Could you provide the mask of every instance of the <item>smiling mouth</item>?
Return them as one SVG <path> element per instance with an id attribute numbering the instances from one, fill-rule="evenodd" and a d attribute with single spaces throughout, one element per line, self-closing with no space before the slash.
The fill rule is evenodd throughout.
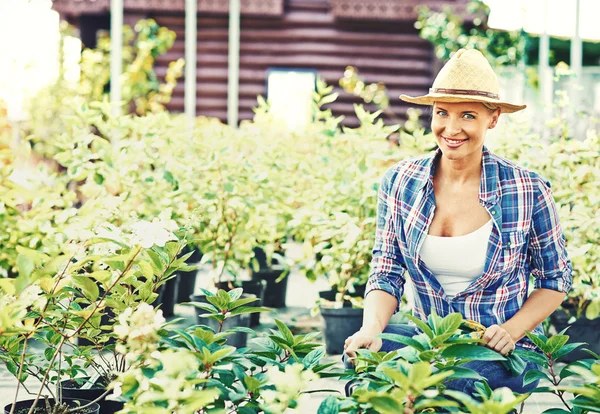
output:
<path id="1" fill-rule="evenodd" d="M 458 139 L 460 140 L 447 138 L 446 137 L 442 137 L 445 141 L 451 145 L 457 145 L 461 144 L 466 141 L 469 139 Z"/>

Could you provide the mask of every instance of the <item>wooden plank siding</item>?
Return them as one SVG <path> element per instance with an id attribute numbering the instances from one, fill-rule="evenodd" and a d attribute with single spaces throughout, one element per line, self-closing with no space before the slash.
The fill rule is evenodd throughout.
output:
<path id="1" fill-rule="evenodd" d="M 355 126 L 358 122 L 354 115 L 353 104 L 362 102 L 340 89 L 338 83 L 348 65 L 356 66 L 367 83 L 381 81 L 385 83 L 391 97 L 391 110 L 403 118 L 409 105 L 404 104 L 397 98 L 400 93 L 418 94 L 426 93 L 432 81 L 432 49 L 428 42 L 420 38 L 412 22 L 337 21 L 326 7 L 319 7 L 316 1 L 311 8 L 310 2 L 295 1 L 288 2 L 284 15 L 280 18 L 264 18 L 253 16 L 241 16 L 240 61 L 239 120 L 251 119 L 257 95 L 266 95 L 266 75 L 269 67 L 316 69 L 321 77 L 329 84 L 334 85 L 341 96 L 330 107 L 336 115 L 346 115 L 344 125 Z M 227 102 L 228 16 L 198 16 L 197 68 L 197 115 L 216 116 L 226 121 Z M 176 32 L 177 38 L 172 50 L 157 59 L 157 75 L 164 76 L 168 63 L 184 55 L 185 22 L 183 14 L 150 14 L 158 23 Z M 175 89 L 169 109 L 173 111 L 183 111 L 184 99 L 184 88 L 182 80 Z M 368 105 L 369 110 L 377 110 L 373 105 Z"/>
<path id="2" fill-rule="evenodd" d="M 409 106 L 398 99 L 400 93 L 417 94 L 426 93 L 438 68 L 431 45 L 419 37 L 411 19 L 399 20 L 372 19 L 367 15 L 362 18 L 346 18 L 333 15 L 334 0 L 284 0 L 283 13 L 264 15 L 241 11 L 240 50 L 239 120 L 252 118 L 257 95 L 266 95 L 266 72 L 270 67 L 315 69 L 323 79 L 340 93 L 338 100 L 330 106 L 336 115 L 346 115 L 344 125 L 355 126 L 358 122 L 354 115 L 353 104 L 363 102 L 340 89 L 338 83 L 348 65 L 355 66 L 363 79 L 368 83 L 382 81 L 387 86 L 391 101 L 391 110 L 403 119 Z M 198 13 L 197 54 L 197 115 L 216 116 L 225 122 L 227 115 L 228 15 L 224 11 L 209 13 L 202 11 Z M 180 5 L 167 11 L 168 7 L 154 8 L 149 0 L 126 0 L 125 23 L 132 24 L 144 17 L 154 18 L 159 24 L 176 32 L 177 38 L 171 50 L 157 60 L 157 76 L 164 77 L 169 62 L 184 56 L 185 17 Z M 184 112 L 184 79 L 182 78 L 175 89 L 168 110 Z M 79 9 L 67 13 L 71 0 L 55 0 L 55 5 L 65 4 L 60 10 L 62 18 L 69 17 L 72 22 L 86 25 Z M 365 105 L 370 110 L 376 110 L 375 105 Z M 148 1 L 148 8 L 144 11 L 143 1 Z M 262 0 L 251 0 L 256 7 Z M 445 0 L 451 2 L 464 2 L 467 0 Z M 108 14 L 104 11 L 103 15 L 108 22 Z M 433 3 L 443 0 L 428 0 Z"/>

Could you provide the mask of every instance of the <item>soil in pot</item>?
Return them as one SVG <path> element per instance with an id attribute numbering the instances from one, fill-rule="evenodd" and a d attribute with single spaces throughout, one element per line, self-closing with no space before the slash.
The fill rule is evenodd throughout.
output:
<path id="1" fill-rule="evenodd" d="M 242 287 L 244 293 L 255 295 L 259 300 L 248 305 L 259 307 L 265 306 L 264 301 L 267 283 L 265 280 L 256 279 L 258 280 L 245 280 L 233 282 L 222 282 L 217 284 L 217 288 L 229 291 L 229 290 Z M 250 327 L 255 327 L 259 325 L 261 312 L 258 312 L 250 314 Z"/>
<path id="2" fill-rule="evenodd" d="M 176 299 L 176 303 L 181 303 L 189 301 L 189 296 L 195 291 L 195 287 L 197 274 L 197 269 L 189 272 L 178 272 L 178 278 L 179 282 Z M 194 248 L 193 253 L 187 260 L 186 263 L 192 265 L 199 263 L 201 261 L 203 254 L 198 248 Z M 184 254 L 189 253 L 191 250 L 187 245 L 183 252 Z"/>
<path id="3" fill-rule="evenodd" d="M 244 327 L 249 328 L 250 324 L 250 314 L 243 314 L 241 315 L 237 315 L 225 321 L 222 329 L 223 331 L 234 327 Z M 247 334 L 244 332 L 237 332 L 226 337 L 226 344 L 238 348 L 246 347 L 247 342 Z M 219 329 L 219 323 L 212 319 L 199 316 L 206 313 L 208 313 L 201 309 L 196 309 L 196 322 L 200 325 L 206 325 L 213 329 L 217 333 Z M 190 295 L 190 301 L 194 302 L 209 303 L 205 295 Z M 244 293 L 241 298 L 255 297 L 256 296 Z"/>
<path id="4" fill-rule="evenodd" d="M 83 399 L 91 401 L 95 401 L 106 392 L 106 384 L 101 380 L 99 380 L 89 388 L 85 389 L 81 389 L 86 382 L 80 383 L 74 380 L 66 380 L 61 382 L 62 394 L 64 398 L 79 399 Z M 124 404 L 120 402 L 108 400 L 104 397 L 99 401 L 97 401 L 100 406 L 99 414 L 113 414 L 123 408 Z M 90 377 L 84 377 L 80 379 L 87 382 Z"/>
<path id="5" fill-rule="evenodd" d="M 288 283 L 288 276 L 279 282 L 276 281 L 286 269 L 282 266 L 273 266 L 272 268 L 266 269 L 262 269 L 257 272 L 252 272 L 252 280 L 265 280 L 267 285 L 266 286 L 264 298 L 264 306 L 269 307 L 280 308 L 285 307 L 285 303 Z"/>
<path id="6" fill-rule="evenodd" d="M 29 400 L 16 402 L 14 414 L 27 414 L 34 403 L 35 399 L 31 399 Z M 96 402 L 89 407 L 81 410 L 74 411 L 74 414 L 99 414 L 100 407 Z M 84 400 L 74 400 L 63 398 L 63 401 L 69 405 L 70 408 L 74 407 L 87 405 L 90 401 Z M 40 398 L 33 412 L 36 414 L 49 414 L 45 408 L 45 403 L 44 399 Z M 4 413 L 9 414 L 13 404 L 9 404 L 4 407 Z M 50 404 L 54 404 L 54 399 L 49 399 Z"/>
<path id="7" fill-rule="evenodd" d="M 361 328 L 363 319 L 363 309 L 355 308 L 329 308 L 320 306 L 320 312 L 324 322 L 324 329 L 323 329 L 326 347 L 326 351 L 329 355 L 342 353 L 345 339 L 357 332 Z"/>
<path id="8" fill-rule="evenodd" d="M 591 358 L 591 355 L 581 349 L 586 348 L 600 355 L 600 318 L 590 320 L 583 315 L 571 324 L 568 323 L 571 315 L 576 314 L 575 309 L 571 309 L 568 313 L 561 309 L 557 309 L 554 313 L 550 315 L 550 319 L 557 332 L 560 332 L 568 326 L 570 326 L 565 334 L 570 336 L 569 343 L 584 342 L 589 345 L 578 348 L 560 359 L 561 362 L 570 363 L 582 359 Z"/>

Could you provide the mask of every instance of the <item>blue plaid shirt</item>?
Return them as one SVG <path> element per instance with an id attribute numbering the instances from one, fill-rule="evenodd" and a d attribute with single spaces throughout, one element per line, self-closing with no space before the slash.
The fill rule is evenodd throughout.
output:
<path id="1" fill-rule="evenodd" d="M 452 297 L 447 296 L 439 282 L 421 261 L 419 252 L 434 215 L 435 201 L 433 187 L 434 161 L 440 152 L 418 159 L 399 162 L 387 171 L 383 178 L 379 189 L 377 227 L 370 274 L 365 296 L 372 290 L 383 290 L 395 296 L 399 302 L 404 290 L 405 271 L 411 278 L 414 294 L 414 315 L 425 320 L 432 310 L 441 316 L 457 312 L 488 327 L 493 324 L 501 324 L 510 319 L 522 306 L 528 295 L 530 273 L 534 278 L 534 287 L 566 292 L 570 289 L 572 266 L 565 247 L 565 241 L 549 184 L 538 175 L 491 153 L 483 146 L 482 174 L 479 195 L 480 204 L 488 211 L 494 223 L 487 250 L 484 272 L 463 291 Z M 536 348 L 526 337 L 517 344 L 534 350 Z M 542 333 L 540 325 L 533 332 Z"/>

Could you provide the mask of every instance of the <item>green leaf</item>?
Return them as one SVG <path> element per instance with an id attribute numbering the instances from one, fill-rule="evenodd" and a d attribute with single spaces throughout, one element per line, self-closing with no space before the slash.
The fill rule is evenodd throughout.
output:
<path id="1" fill-rule="evenodd" d="M 555 408 L 551 408 L 546 410 L 541 414 L 571 414 L 571 411 L 563 410 L 565 409 Z"/>
<path id="2" fill-rule="evenodd" d="M 231 316 L 235 316 L 241 314 L 246 314 L 264 312 L 272 312 L 273 310 L 272 308 L 260 307 L 254 307 L 242 306 L 240 307 L 235 309 L 231 311 Z"/>
<path id="3" fill-rule="evenodd" d="M 485 361 L 504 361 L 506 358 L 499 353 L 483 346 L 468 344 L 458 344 L 456 345 L 452 345 L 446 348 L 442 352 L 442 356 L 446 358 L 455 358 Z"/>
<path id="4" fill-rule="evenodd" d="M 17 256 L 16 261 L 19 275 L 23 278 L 29 278 L 35 268 L 34 260 L 27 256 L 21 254 Z"/>
<path id="5" fill-rule="evenodd" d="M 420 343 L 411 337 L 407 337 L 402 335 L 394 334 L 383 333 L 378 335 L 376 337 L 386 340 L 403 344 L 407 346 L 411 346 L 419 351 L 424 351 L 425 347 Z"/>
<path id="6" fill-rule="evenodd" d="M 469 379 L 473 379 L 481 381 L 486 380 L 480 374 L 473 370 L 465 367 L 459 366 L 451 366 L 438 371 L 439 372 L 451 371 L 453 372 L 452 376 L 447 381 L 453 381 L 451 380 L 462 378 Z"/>
<path id="7" fill-rule="evenodd" d="M 228 293 L 230 297 L 231 301 L 235 301 L 240 298 L 243 292 L 243 289 L 241 288 L 235 288 L 228 292 Z"/>
<path id="8" fill-rule="evenodd" d="M 434 333 L 432 329 L 424 322 L 418 318 L 412 315 L 408 314 L 404 315 L 410 320 L 416 324 L 418 328 L 430 338 L 434 338 Z"/>
<path id="9" fill-rule="evenodd" d="M 246 376 L 243 380 L 247 390 L 252 393 L 254 393 L 261 385 L 262 384 L 260 380 L 259 381 L 256 377 L 250 376 Z"/>
<path id="10" fill-rule="evenodd" d="M 463 320 L 461 313 L 452 313 L 443 318 L 440 323 L 438 329 L 438 335 L 442 335 L 447 333 L 452 334 L 459 328 Z"/>
<path id="11" fill-rule="evenodd" d="M 189 302 L 189 306 L 192 306 L 214 314 L 219 313 L 218 309 L 212 305 L 208 303 L 196 302 Z"/>
<path id="12" fill-rule="evenodd" d="M 54 348 L 50 347 L 44 350 L 44 355 L 47 361 L 50 361 L 54 355 L 56 351 Z"/>
<path id="13" fill-rule="evenodd" d="M 507 370 L 511 372 L 512 376 L 520 376 L 526 368 L 526 362 L 519 356 L 515 354 L 512 354 L 506 357 L 506 361 L 502 361 L 502 363 Z"/>
<path id="14" fill-rule="evenodd" d="M 402 407 L 399 402 L 390 396 L 381 395 L 383 396 L 377 396 L 369 398 L 369 402 L 378 413 L 383 413 L 385 414 L 390 413 L 396 414 L 402 411 Z"/>
<path id="15" fill-rule="evenodd" d="M 547 366 L 548 361 L 546 357 L 534 351 L 522 349 L 516 349 L 513 354 L 518 355 L 527 361 L 533 362 L 541 366 Z"/>
<path id="16" fill-rule="evenodd" d="M 569 335 L 555 335 L 548 339 L 546 343 L 546 352 L 550 354 L 552 354 L 557 351 L 561 348 L 567 343 L 569 339 Z"/>
<path id="17" fill-rule="evenodd" d="M 524 377 L 523 382 L 523 386 L 526 386 L 533 382 L 537 380 L 544 379 L 548 381 L 551 381 L 550 377 L 545 373 L 541 371 L 534 369 L 532 369 L 527 372 Z"/>
<path id="18" fill-rule="evenodd" d="M 574 350 L 579 347 L 587 345 L 586 343 L 579 342 L 577 343 L 570 343 L 565 345 L 561 348 L 557 350 L 552 354 L 552 358 L 556 360 L 566 355 Z"/>
<path id="19" fill-rule="evenodd" d="M 303 364 L 306 369 L 310 369 L 317 365 L 323 356 L 325 352 L 325 348 L 317 348 L 307 354 L 303 359 Z"/>
<path id="20" fill-rule="evenodd" d="M 526 331 L 526 335 L 542 352 L 547 353 L 547 351 L 546 342 L 538 335 L 531 332 Z"/>
<path id="21" fill-rule="evenodd" d="M 318 409 L 317 414 L 337 414 L 339 413 L 339 409 L 340 407 L 336 397 L 332 396 L 328 396 L 320 405 Z"/>
<path id="22" fill-rule="evenodd" d="M 294 337 L 291 331 L 290 330 L 284 323 L 277 319 L 275 319 L 275 322 L 278 328 L 280 333 L 282 334 L 285 341 L 289 346 L 293 346 L 294 344 Z"/>
<path id="23" fill-rule="evenodd" d="M 71 278 L 75 287 L 79 288 L 82 292 L 86 298 L 93 302 L 98 298 L 99 294 L 99 289 L 97 285 L 91 277 L 87 276 L 80 276 L 72 275 Z"/>

